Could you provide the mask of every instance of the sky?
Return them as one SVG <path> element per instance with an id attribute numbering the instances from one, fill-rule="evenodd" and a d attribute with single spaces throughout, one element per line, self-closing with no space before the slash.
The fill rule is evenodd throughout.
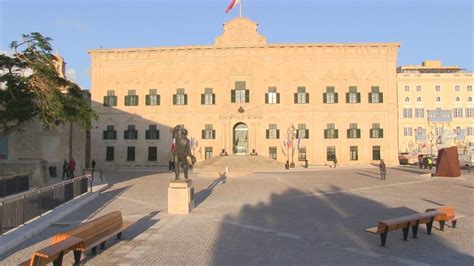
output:
<path id="1" fill-rule="evenodd" d="M 67 61 L 67 77 L 76 82 L 84 89 L 90 89 L 90 58 L 87 51 L 91 49 L 106 48 L 131 48 L 192 45 L 212 45 L 216 37 L 223 33 L 223 24 L 239 15 L 238 5 L 227 14 L 224 12 L 231 0 L 14 0 L 0 0 L 0 52 L 8 52 L 11 41 L 20 40 L 22 34 L 37 32 L 53 39 L 52 45 Z M 442 60 L 444 65 L 456 65 L 468 70 L 473 70 L 474 55 L 473 30 L 474 0 L 242 0 L 243 16 L 259 23 L 259 33 L 266 36 L 268 43 L 316 43 L 401 42 L 401 47 L 398 54 L 398 65 L 419 64 L 425 60 Z"/>

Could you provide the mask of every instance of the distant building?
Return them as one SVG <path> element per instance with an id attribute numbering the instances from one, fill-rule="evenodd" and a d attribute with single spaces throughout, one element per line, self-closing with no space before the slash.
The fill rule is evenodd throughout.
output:
<path id="1" fill-rule="evenodd" d="M 170 157 L 171 128 L 178 124 L 184 124 L 192 140 L 193 151 L 199 161 L 218 155 L 224 149 L 231 155 L 248 155 L 254 148 L 257 153 L 283 162 L 287 160 L 302 164 L 306 160 L 311 164 L 328 164 L 336 154 L 339 163 L 352 165 L 373 163 L 382 158 L 390 164 L 398 164 L 397 155 L 397 105 L 396 66 L 399 43 L 293 43 L 271 44 L 257 30 L 257 24 L 245 18 L 236 18 L 224 24 L 224 34 L 216 38 L 214 45 L 204 45 L 146 48 L 102 49 L 88 51 L 92 60 L 92 104 L 100 117 L 91 130 L 92 157 L 107 168 L 166 165 Z M 288 132 L 292 124 L 295 131 Z"/>
<path id="2" fill-rule="evenodd" d="M 463 150 L 470 146 L 474 146 L 474 94 L 473 89 L 474 81 L 473 72 L 463 71 L 459 66 L 443 66 L 441 61 L 425 61 L 420 65 L 414 65 L 402 66 L 397 69 L 399 120 L 399 152 L 414 152 L 427 154 L 432 153 L 437 154 L 436 145 L 437 139 L 445 129 L 456 131 L 459 150 Z"/>

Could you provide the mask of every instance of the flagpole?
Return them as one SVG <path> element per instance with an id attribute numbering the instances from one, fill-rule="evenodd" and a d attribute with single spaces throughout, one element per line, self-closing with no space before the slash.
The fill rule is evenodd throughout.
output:
<path id="1" fill-rule="evenodd" d="M 240 17 L 242 17 L 242 2 L 244 1 L 241 0 L 239 4 L 240 10 Z"/>

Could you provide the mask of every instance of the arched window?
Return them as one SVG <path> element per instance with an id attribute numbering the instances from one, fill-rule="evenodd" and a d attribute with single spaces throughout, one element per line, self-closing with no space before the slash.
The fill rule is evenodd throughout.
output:
<path id="1" fill-rule="evenodd" d="M 472 97 L 468 97 L 468 101 L 467 99 L 468 102 L 472 102 Z"/>
<path id="2" fill-rule="evenodd" d="M 417 97 L 417 102 L 421 102 L 422 101 L 421 97 Z"/>
<path id="3" fill-rule="evenodd" d="M 456 97 L 455 101 L 458 102 L 460 102 L 460 98 L 458 97 Z"/>
<path id="4" fill-rule="evenodd" d="M 437 97 L 436 98 L 436 102 L 441 102 L 441 98 L 439 96 Z"/>
<path id="5" fill-rule="evenodd" d="M 410 101 L 409 97 L 406 97 L 405 100 L 405 102 L 409 102 Z"/>

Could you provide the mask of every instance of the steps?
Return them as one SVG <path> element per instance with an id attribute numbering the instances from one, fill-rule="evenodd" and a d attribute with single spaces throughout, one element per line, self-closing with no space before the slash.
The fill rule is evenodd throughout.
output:
<path id="1" fill-rule="evenodd" d="M 260 171 L 280 169 L 284 169 L 284 163 L 262 156 L 217 156 L 210 159 L 196 163 L 194 169 L 198 171 L 223 171 L 227 167 L 229 171 L 236 172 L 247 172 Z"/>

